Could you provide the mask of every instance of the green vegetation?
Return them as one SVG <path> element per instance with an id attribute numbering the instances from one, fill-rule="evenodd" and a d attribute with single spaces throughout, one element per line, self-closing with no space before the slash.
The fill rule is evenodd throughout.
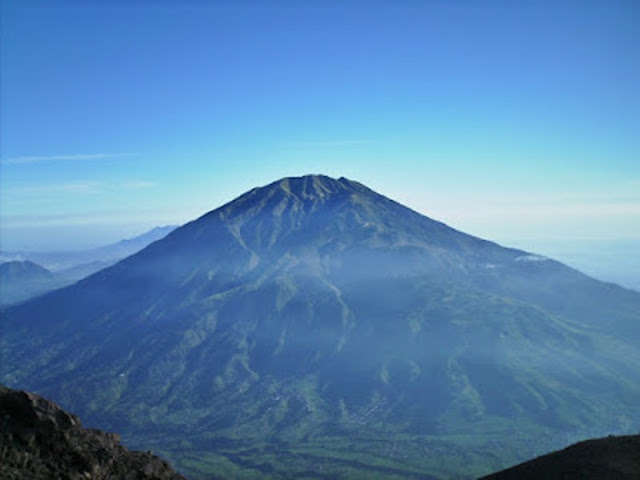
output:
<path id="1" fill-rule="evenodd" d="M 476 477 L 582 438 L 637 429 L 640 416 L 640 294 L 598 282 L 551 260 L 527 261 L 527 254 L 462 234 L 380 196 L 353 181 L 304 176 L 256 189 L 178 230 L 134 256 L 75 285 L 1 313 L 0 381 L 46 394 L 91 425 L 119 432 L 132 448 L 152 446 L 193 477 L 225 476 L 313 478 Z"/>
<path id="2" fill-rule="evenodd" d="M 506 430 L 463 435 L 423 436 L 369 430 L 346 436 L 322 436 L 297 442 L 278 442 L 247 444 L 224 439 L 223 445 L 206 447 L 206 440 L 200 446 L 187 449 L 182 446 L 161 452 L 191 478 L 207 478 L 211 473 L 234 478 L 255 478 L 259 474 L 265 478 L 432 478 L 446 479 L 476 478 L 480 475 L 503 468 L 518 461 L 558 447 L 563 444 L 552 436 L 550 431 L 539 431 L 535 437 L 516 433 L 519 427 L 531 432 L 537 429 L 531 425 L 512 425 Z M 538 440 L 546 434 L 550 440 L 543 443 Z M 216 439 L 209 439 L 209 445 L 216 445 Z"/>

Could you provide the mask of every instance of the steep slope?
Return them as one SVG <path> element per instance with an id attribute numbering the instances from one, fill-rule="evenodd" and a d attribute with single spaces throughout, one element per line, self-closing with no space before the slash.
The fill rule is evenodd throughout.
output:
<path id="1" fill-rule="evenodd" d="M 112 478 L 144 480 L 185 480 L 182 476 L 175 473 L 167 463 L 148 452 L 130 452 L 120 445 L 118 435 L 83 428 L 78 418 L 66 412 L 46 399 L 28 392 L 12 390 L 0 385 L 0 477 L 6 480 L 45 480 L 56 478 L 107 480 Z"/>
<path id="2" fill-rule="evenodd" d="M 640 435 L 630 435 L 628 436 L 613 436 L 585 441 L 570 446 L 562 450 L 551 453 L 499 472 L 484 477 L 480 480 L 537 480 L 543 478 L 549 480 L 600 480 L 604 479 L 633 480 L 640 478 Z"/>
<path id="3" fill-rule="evenodd" d="M 4 312 L 2 322 L 0 380 L 46 393 L 95 424 L 118 431 L 155 433 L 165 449 L 208 452 L 216 468 L 227 462 L 240 469 L 306 472 L 313 465 L 314 472 L 380 474 L 462 476 L 491 471 L 580 437 L 637 427 L 639 390 L 640 295 L 587 277 L 555 261 L 472 237 L 423 216 L 353 181 L 317 176 L 284 179 L 258 188 L 182 227 L 133 256 L 74 285 Z M 182 468 L 204 471 L 210 467 L 182 462 Z M 437 462 L 424 458 L 427 451 L 439 452 Z M 444 451 L 451 453 L 449 463 L 442 460 Z M 497 458 L 486 453 L 503 449 Z"/>

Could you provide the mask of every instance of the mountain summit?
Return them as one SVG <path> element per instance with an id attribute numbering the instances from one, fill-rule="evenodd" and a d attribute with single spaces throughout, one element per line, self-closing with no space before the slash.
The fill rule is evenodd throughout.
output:
<path id="1" fill-rule="evenodd" d="M 487 473 L 583 437 L 638 428 L 640 382 L 640 294 L 594 280 L 555 261 L 467 235 L 409 209 L 354 181 L 320 176 L 287 178 L 251 191 L 176 230 L 136 254 L 69 287 L 5 310 L 2 316 L 0 382 L 42 392 L 101 428 L 120 431 L 134 447 L 155 438 L 159 450 L 170 450 L 173 463 L 193 476 L 214 472 L 233 477 L 267 472 L 274 476 L 381 476 L 462 477 Z"/>
<path id="2" fill-rule="evenodd" d="M 265 251 L 282 249 L 289 250 L 292 246 L 305 247 L 324 247 L 333 251 L 358 246 L 378 247 L 383 246 L 421 245 L 444 246 L 450 249 L 461 248 L 470 242 L 481 243 L 478 239 L 465 235 L 417 213 L 371 190 L 360 183 L 343 178 L 337 179 L 314 175 L 294 178 L 286 178 L 261 188 L 255 188 L 228 204 L 194 222 L 199 226 L 206 220 L 220 219 L 224 222 L 240 242 L 253 250 Z"/>

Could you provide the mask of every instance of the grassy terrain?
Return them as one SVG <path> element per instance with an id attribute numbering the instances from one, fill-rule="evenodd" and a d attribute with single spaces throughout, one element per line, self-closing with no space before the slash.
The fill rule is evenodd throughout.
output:
<path id="1" fill-rule="evenodd" d="M 470 479 L 508 467 L 521 461 L 564 446 L 589 434 L 564 435 L 528 424 L 490 419 L 468 427 L 466 433 L 443 435 L 417 435 L 388 432 L 373 428 L 353 431 L 348 435 L 320 436 L 289 442 L 279 439 L 251 442 L 212 435 L 196 437 L 190 442 L 173 442 L 159 439 L 163 447 L 157 451 L 170 460 L 177 469 L 192 479 L 222 478 L 352 478 L 373 479 L 377 478 Z"/>

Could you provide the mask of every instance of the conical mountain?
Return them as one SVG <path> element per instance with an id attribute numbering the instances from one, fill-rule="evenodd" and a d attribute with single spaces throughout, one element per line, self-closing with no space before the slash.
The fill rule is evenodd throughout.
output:
<path id="1" fill-rule="evenodd" d="M 4 311 L 2 321 L 0 381 L 43 393 L 102 428 L 118 430 L 134 444 L 140 435 L 158 435 L 158 445 L 175 464 L 194 474 L 227 467 L 229 475 L 269 470 L 276 476 L 330 475 L 424 475 L 461 477 L 493 471 L 576 438 L 638 428 L 640 390 L 640 294 L 597 281 L 552 260 L 475 238 L 421 215 L 353 181 L 320 176 L 284 179 L 251 191 L 175 231 L 135 255 L 72 286 Z M 200 463 L 187 460 L 190 455 L 210 459 Z"/>

